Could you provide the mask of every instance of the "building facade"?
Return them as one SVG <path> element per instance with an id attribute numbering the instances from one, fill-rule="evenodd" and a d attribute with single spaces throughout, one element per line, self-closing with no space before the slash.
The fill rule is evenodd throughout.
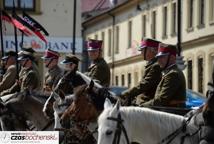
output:
<path id="1" fill-rule="evenodd" d="M 74 14 L 74 1 L 72 0 L 27 0 L 29 1 L 23 0 L 15 0 L 16 8 L 16 12 L 21 18 L 22 14 L 22 10 L 23 10 L 36 20 L 49 32 L 49 36 L 47 38 L 47 44 L 34 35 L 35 36 L 24 37 L 24 43 L 29 44 L 34 48 L 36 52 L 38 52 L 36 56 L 38 60 L 39 64 L 39 69 L 42 75 L 46 70 L 44 67 L 42 59 L 40 58 L 43 54 L 46 49 L 49 48 L 59 52 L 61 55 L 60 61 L 64 58 L 64 55 L 68 53 L 72 53 L 73 47 L 73 30 L 74 18 L 73 20 Z M 81 21 L 81 12 L 80 1 L 76 0 L 76 29 L 75 27 L 76 35 L 76 39 L 75 52 L 81 59 L 82 55 L 82 44 Z M 14 39 L 14 29 L 12 25 L 7 23 L 8 22 L 3 22 L 4 47 L 5 51 L 11 50 L 15 50 Z M 6 10 L 10 15 L 13 7 L 13 0 L 0 0 L 0 8 Z M 22 32 L 18 31 L 18 46 L 21 42 L 21 33 Z"/>
<path id="2" fill-rule="evenodd" d="M 103 53 L 104 57 L 111 67 L 111 84 L 115 85 L 132 87 L 138 83 L 142 77 L 144 70 L 144 66 L 145 62 L 143 61 L 140 53 L 138 52 L 136 47 L 142 38 L 143 37 L 154 38 L 165 43 L 173 44 L 177 44 L 177 7 L 178 3 L 177 0 L 128 0 L 123 3 L 114 7 L 103 13 L 89 18 L 82 23 L 84 31 L 83 32 L 83 36 L 86 40 L 90 38 L 104 40 Z M 181 0 L 181 32 L 182 50 L 181 54 L 184 58 L 186 66 L 185 70 L 183 71 L 186 77 L 187 87 L 194 90 L 205 94 L 207 89 L 207 84 L 210 78 L 213 65 L 214 55 L 214 0 L 187 0 L 183 1 Z"/>

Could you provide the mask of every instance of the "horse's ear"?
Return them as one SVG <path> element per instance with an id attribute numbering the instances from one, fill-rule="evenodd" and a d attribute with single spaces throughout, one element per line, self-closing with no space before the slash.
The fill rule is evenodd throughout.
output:
<path id="1" fill-rule="evenodd" d="M 119 110 L 121 105 L 119 100 L 118 100 L 115 106 L 117 110 Z"/>
<path id="2" fill-rule="evenodd" d="M 94 82 L 95 81 L 91 80 L 89 85 L 89 89 L 92 89 L 94 86 Z"/>
<path id="3" fill-rule="evenodd" d="M 111 102 L 108 98 L 106 98 L 104 104 L 104 109 L 111 108 L 113 108 L 113 104 Z"/>

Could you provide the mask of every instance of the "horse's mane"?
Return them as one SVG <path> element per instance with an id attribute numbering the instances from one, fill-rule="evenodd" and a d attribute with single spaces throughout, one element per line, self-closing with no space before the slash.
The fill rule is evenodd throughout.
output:
<path id="1" fill-rule="evenodd" d="M 75 88 L 74 91 L 74 95 L 77 97 L 82 94 L 82 92 L 86 89 L 87 85 L 88 84 L 83 84 L 85 85 L 81 85 Z"/>
<path id="2" fill-rule="evenodd" d="M 156 131 L 157 127 L 163 127 L 167 129 L 165 130 L 169 130 L 173 127 L 175 128 L 181 126 L 182 123 L 181 123 L 184 119 L 184 117 L 182 116 L 177 115 L 164 112 L 156 111 L 157 110 L 152 110 L 148 108 L 132 107 L 120 107 L 120 111 L 122 118 L 126 121 L 132 122 L 132 127 L 137 127 L 134 129 L 138 129 L 143 123 L 150 126 L 149 128 L 154 129 L 157 133 L 155 134 L 159 135 L 163 135 L 160 133 L 164 131 L 160 131 L 158 132 Z M 101 123 L 103 123 L 101 122 L 107 118 L 105 117 L 114 116 L 116 115 L 114 114 L 113 113 L 112 108 L 108 108 L 110 109 L 105 109 L 101 115 L 100 116 L 98 122 Z M 167 122 L 168 124 L 165 123 Z M 169 126 L 171 127 L 168 127 Z"/>

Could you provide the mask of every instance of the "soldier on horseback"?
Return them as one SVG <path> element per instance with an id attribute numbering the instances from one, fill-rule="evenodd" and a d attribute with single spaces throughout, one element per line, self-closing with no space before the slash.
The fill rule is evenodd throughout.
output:
<path id="1" fill-rule="evenodd" d="M 12 51 L 8 51 L 4 57 L 2 57 L 2 62 L 3 60 L 4 67 L 6 70 L 5 74 L 4 74 L 1 82 L 0 83 L 0 93 L 4 92 L 3 91 L 8 89 L 15 83 L 17 70 L 16 69 L 16 54 L 17 56 L 16 52 Z"/>
<path id="2" fill-rule="evenodd" d="M 88 72 L 86 72 L 86 75 L 93 79 L 97 81 L 103 86 L 104 86 L 108 87 L 110 84 L 110 69 L 108 65 L 102 56 L 102 45 L 103 41 L 99 40 L 96 40 L 90 39 L 87 44 L 87 49 L 89 57 L 90 58 L 92 62 L 88 69 Z"/>
<path id="3" fill-rule="evenodd" d="M 183 72 L 179 69 L 178 68 L 176 64 L 176 46 L 172 45 L 162 44 L 163 43 L 159 44 L 158 53 L 156 56 L 158 60 L 158 63 L 163 70 L 162 73 L 162 78 L 160 82 L 157 87 L 154 98 L 147 102 L 142 104 L 142 106 L 160 106 L 179 107 L 183 107 L 185 106 L 186 94 L 186 85 L 185 78 Z"/>
<path id="4" fill-rule="evenodd" d="M 154 94 L 157 86 L 161 79 L 161 69 L 157 62 L 157 60 L 155 57 L 157 53 L 159 44 L 160 42 L 153 39 L 150 39 L 146 38 L 148 39 L 143 39 L 141 42 L 140 48 L 139 49 L 141 52 L 144 60 L 148 62 L 145 67 L 145 72 L 141 80 L 138 85 L 124 92 L 120 97 L 123 99 L 125 99 L 130 103 L 131 100 L 134 105 L 140 105 L 145 102 L 148 101 L 154 97 Z M 132 99 L 137 98 L 134 100 Z"/>
<path id="5" fill-rule="evenodd" d="M 58 65 L 59 53 L 50 49 L 48 49 L 47 51 L 46 49 L 44 56 L 42 57 L 43 61 L 44 59 L 45 67 L 49 69 L 48 70 L 45 75 L 43 90 L 43 93 L 48 96 L 50 95 L 52 91 L 55 87 L 57 84 L 59 80 L 62 76 L 63 75 L 63 71 Z"/>
<path id="6" fill-rule="evenodd" d="M 35 51 L 30 47 L 26 48 L 22 48 L 22 52 L 21 50 L 19 54 L 18 60 L 22 67 L 19 73 L 19 78 L 14 85 L 7 90 L 3 92 L 2 91 L 2 95 L 13 94 L 13 93 L 22 91 L 25 89 L 29 89 L 30 91 L 35 90 L 39 90 L 41 85 L 40 77 L 39 75 L 38 68 L 35 62 L 35 58 L 33 54 Z"/>

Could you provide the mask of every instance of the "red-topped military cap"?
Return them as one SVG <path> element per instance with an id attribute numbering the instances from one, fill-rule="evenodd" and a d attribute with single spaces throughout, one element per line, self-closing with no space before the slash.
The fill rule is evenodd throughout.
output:
<path id="1" fill-rule="evenodd" d="M 88 39 L 90 40 L 87 42 L 87 51 L 90 51 L 101 50 L 103 41 L 101 40 Z"/>
<path id="2" fill-rule="evenodd" d="M 144 38 L 144 40 L 143 38 L 139 47 L 139 51 L 141 51 L 145 48 L 157 48 L 157 50 L 160 42 L 156 40 L 148 38 Z"/>
<path id="3" fill-rule="evenodd" d="M 177 52 L 177 49 L 175 45 L 166 44 L 162 43 L 160 43 L 159 46 L 158 51 L 158 55 L 157 53 L 156 57 L 159 57 L 167 55 L 172 55 L 176 56 Z"/>
<path id="4" fill-rule="evenodd" d="M 47 49 L 45 52 L 44 56 L 41 58 L 45 60 L 48 59 L 58 59 L 60 55 L 59 54 L 57 51 L 54 51 L 50 49 Z"/>

